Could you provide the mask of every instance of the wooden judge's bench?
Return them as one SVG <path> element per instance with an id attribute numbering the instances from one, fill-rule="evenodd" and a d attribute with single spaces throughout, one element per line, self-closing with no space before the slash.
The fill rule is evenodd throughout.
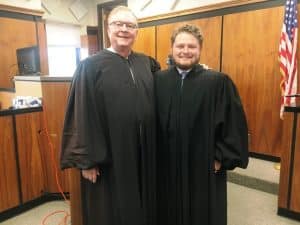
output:
<path id="1" fill-rule="evenodd" d="M 0 89 L 0 101 L 1 105 L 0 114 L 0 151 L 1 155 L 0 164 L 0 222 L 28 209 L 47 201 L 62 199 L 61 193 L 57 183 L 61 185 L 63 192 L 68 196 L 69 193 L 78 193 L 75 189 L 80 186 L 76 183 L 79 179 L 70 178 L 73 170 L 61 171 L 59 165 L 59 156 L 62 130 L 66 104 L 70 85 L 72 77 L 30 76 L 15 76 L 15 91 L 10 90 Z M 42 107 L 18 109 L 9 108 L 12 104 L 12 99 L 17 96 L 33 96 L 42 98 Z M 72 205 L 76 204 L 78 211 L 80 211 L 80 204 L 76 203 L 76 199 L 80 200 L 80 196 L 72 197 Z M 72 213 L 72 221 L 80 221 L 79 217 L 82 213 Z M 79 174 L 78 171 L 74 170 L 75 176 Z M 56 179 L 56 171 L 58 175 L 58 183 Z"/>
<path id="2" fill-rule="evenodd" d="M 300 123 L 299 119 L 300 107 L 300 103 L 299 105 L 293 106 L 285 107 L 285 112 L 286 116 L 292 117 L 292 126 L 290 140 L 286 140 L 290 143 L 290 149 L 283 154 L 281 158 L 281 166 L 279 187 L 278 204 L 278 214 L 281 215 L 291 217 L 300 220 L 300 140 L 299 136 L 300 130 Z"/>

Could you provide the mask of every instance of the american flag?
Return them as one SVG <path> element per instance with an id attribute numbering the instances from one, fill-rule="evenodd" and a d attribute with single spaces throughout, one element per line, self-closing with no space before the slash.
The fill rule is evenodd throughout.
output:
<path id="1" fill-rule="evenodd" d="M 282 76 L 280 85 L 281 89 L 281 105 L 280 116 L 282 119 L 283 115 L 284 106 L 289 106 L 296 103 L 295 97 L 288 97 L 297 94 L 297 54 L 296 56 L 297 48 L 298 30 L 297 7 L 297 0 L 287 0 L 285 6 L 284 22 L 283 23 L 280 40 L 279 51 L 280 71 Z"/>

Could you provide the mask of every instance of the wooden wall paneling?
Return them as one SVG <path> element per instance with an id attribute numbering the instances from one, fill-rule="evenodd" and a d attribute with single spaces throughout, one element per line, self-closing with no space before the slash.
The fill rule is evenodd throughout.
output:
<path id="1" fill-rule="evenodd" d="M 70 82 L 42 82 L 43 102 L 43 110 L 45 118 L 45 125 L 51 141 L 53 148 L 48 151 L 44 153 L 46 158 L 50 160 L 52 157 L 53 153 L 58 170 L 58 176 L 64 192 L 69 192 L 69 173 L 67 170 L 63 171 L 60 170 L 59 160 L 60 154 L 61 140 L 66 104 L 67 106 L 67 101 Z M 51 163 L 47 163 L 48 184 L 48 192 L 55 193 L 59 192 L 57 185 L 55 174 L 55 166 Z"/>
<path id="2" fill-rule="evenodd" d="M 237 86 L 242 99 L 247 116 L 251 143 L 250 148 L 251 152 L 272 156 L 280 157 L 282 152 L 288 150 L 287 142 L 283 138 L 283 133 L 286 132 L 283 128 L 283 121 L 279 119 L 280 101 L 280 77 L 278 59 L 278 53 L 279 41 L 283 17 L 283 7 L 274 7 L 265 9 L 226 15 L 224 17 L 222 60 L 222 71 L 229 74 Z"/>
<path id="3" fill-rule="evenodd" d="M 134 51 L 141 52 L 154 58 L 156 58 L 156 45 L 155 47 L 156 39 L 155 41 L 156 35 L 156 30 L 155 26 L 149 26 L 151 27 L 139 28 L 138 33 L 138 35 L 134 45 L 133 48 Z"/>
<path id="4" fill-rule="evenodd" d="M 96 35 L 88 35 L 88 51 L 89 55 L 91 55 L 95 54 L 99 51 L 98 40 L 98 36 Z"/>
<path id="5" fill-rule="evenodd" d="M 88 49 L 88 36 L 86 35 L 81 35 L 80 38 L 80 46 L 81 48 L 85 48 Z"/>
<path id="6" fill-rule="evenodd" d="M 0 50 L 1 48 L 0 55 L 0 87 L 9 88 L 13 88 L 13 84 L 12 80 L 14 75 L 18 74 L 18 70 L 16 53 L 16 49 L 36 45 L 37 42 L 36 37 L 36 29 L 34 21 L 21 20 L 9 18 L 0 17 Z"/>
<path id="7" fill-rule="evenodd" d="M 0 109 L 8 109 L 12 104 L 12 99 L 15 97 L 15 93 L 14 92 L 4 91 L 0 91 Z"/>
<path id="8" fill-rule="evenodd" d="M 88 26 L 87 29 L 88 48 L 88 52 L 90 56 L 91 55 L 98 53 L 96 52 L 99 52 L 99 44 L 98 31 L 98 27 L 94 27 Z"/>
<path id="9" fill-rule="evenodd" d="M 162 69 L 166 69 L 168 66 L 167 64 L 168 56 L 171 52 L 171 43 L 170 38 L 174 29 L 184 23 L 184 22 L 180 23 L 176 23 L 160 25 L 157 26 L 156 41 L 157 56 L 156 58 L 160 64 Z"/>
<path id="10" fill-rule="evenodd" d="M 217 71 L 220 71 L 220 65 L 221 57 L 220 53 L 221 45 L 221 34 L 222 18 L 223 17 L 219 16 L 218 17 L 214 17 L 202 19 L 195 21 L 196 23 L 201 29 L 203 33 L 204 39 L 202 52 L 201 50 L 200 62 L 207 65 L 211 68 Z"/>
<path id="11" fill-rule="evenodd" d="M 83 48 L 87 50 L 89 56 L 95 54 L 99 51 L 98 46 L 98 39 L 97 35 L 81 35 L 81 48 Z"/>
<path id="12" fill-rule="evenodd" d="M 12 116 L 0 116 L 0 156 L 1 154 L 0 161 L 0 212 L 10 208 L 12 208 L 20 204 L 18 182 L 17 167 L 15 149 L 14 137 Z"/>
<path id="13" fill-rule="evenodd" d="M 22 198 L 24 202 L 26 202 L 40 197 L 45 190 L 46 189 L 45 176 L 46 171 L 43 171 L 43 163 L 49 163 L 50 160 L 46 161 L 42 161 L 42 153 L 39 147 L 39 134 L 43 128 L 42 123 L 42 112 L 31 112 L 33 113 L 28 113 L 16 115 L 16 124 L 17 134 L 18 150 L 20 170 L 21 178 Z"/>
<path id="14" fill-rule="evenodd" d="M 45 22 L 44 20 L 42 21 L 35 22 L 37 23 L 37 30 L 38 40 L 40 59 L 40 66 L 41 71 L 40 71 L 42 75 L 48 75 L 49 73 L 48 57 L 47 46 L 46 30 L 45 26 Z"/>
<path id="15" fill-rule="evenodd" d="M 98 51 L 99 53 L 99 48 L 98 31 L 98 27 L 90 26 L 88 26 L 87 29 L 87 35 L 81 35 L 81 48 L 85 48 L 88 50 L 88 54 L 89 56 L 97 53 Z"/>
<path id="16" fill-rule="evenodd" d="M 170 52 L 171 46 L 170 38 L 174 29 L 179 26 L 187 23 L 196 25 L 200 27 L 203 33 L 204 38 L 203 47 L 201 52 L 200 63 L 203 63 L 209 66 L 209 67 L 218 71 L 220 70 L 220 60 L 221 38 L 221 30 L 222 20 L 221 16 L 216 16 L 218 17 L 213 17 L 194 20 L 187 21 L 161 25 L 157 26 L 157 39 L 156 37 L 157 45 L 157 59 L 160 63 L 163 69 L 167 68 L 166 61 L 167 63 L 167 57 Z"/>

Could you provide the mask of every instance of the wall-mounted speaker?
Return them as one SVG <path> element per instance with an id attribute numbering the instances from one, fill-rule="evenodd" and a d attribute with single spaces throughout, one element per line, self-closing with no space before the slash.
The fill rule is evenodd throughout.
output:
<path id="1" fill-rule="evenodd" d="M 78 21 L 82 19 L 88 12 L 88 9 L 79 1 L 81 0 L 78 0 L 74 2 L 70 5 L 69 9 L 73 15 Z"/>
<path id="2" fill-rule="evenodd" d="M 49 4 L 45 2 L 41 2 L 41 5 L 44 10 L 49 14 L 51 15 L 52 14 L 51 11 L 51 6 L 49 6 Z"/>

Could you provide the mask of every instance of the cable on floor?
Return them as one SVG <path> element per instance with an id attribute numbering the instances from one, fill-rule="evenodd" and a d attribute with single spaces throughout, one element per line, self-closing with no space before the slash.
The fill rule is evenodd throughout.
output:
<path id="1" fill-rule="evenodd" d="M 55 158 L 54 149 L 52 141 L 51 141 L 49 133 L 47 128 L 48 126 L 46 119 L 45 112 L 46 112 L 45 107 L 44 105 L 43 107 L 43 111 L 42 116 L 44 128 L 40 131 L 44 133 L 45 133 L 47 140 L 48 145 L 50 149 L 51 157 L 51 161 L 53 165 L 55 172 L 55 174 L 56 184 L 60 194 L 61 194 L 66 204 L 68 204 L 70 207 L 70 203 L 69 201 L 65 195 L 63 191 L 62 187 L 59 180 L 58 171 L 59 173 Z M 49 218 L 58 214 L 62 214 L 63 213 L 64 215 L 62 219 L 57 225 L 67 225 L 68 219 L 70 217 L 70 213 L 68 211 L 64 210 L 57 210 L 45 216 L 43 220 L 42 221 L 42 225 L 47 225 L 46 223 Z M 70 223 L 68 224 L 71 224 L 71 220 Z"/>

